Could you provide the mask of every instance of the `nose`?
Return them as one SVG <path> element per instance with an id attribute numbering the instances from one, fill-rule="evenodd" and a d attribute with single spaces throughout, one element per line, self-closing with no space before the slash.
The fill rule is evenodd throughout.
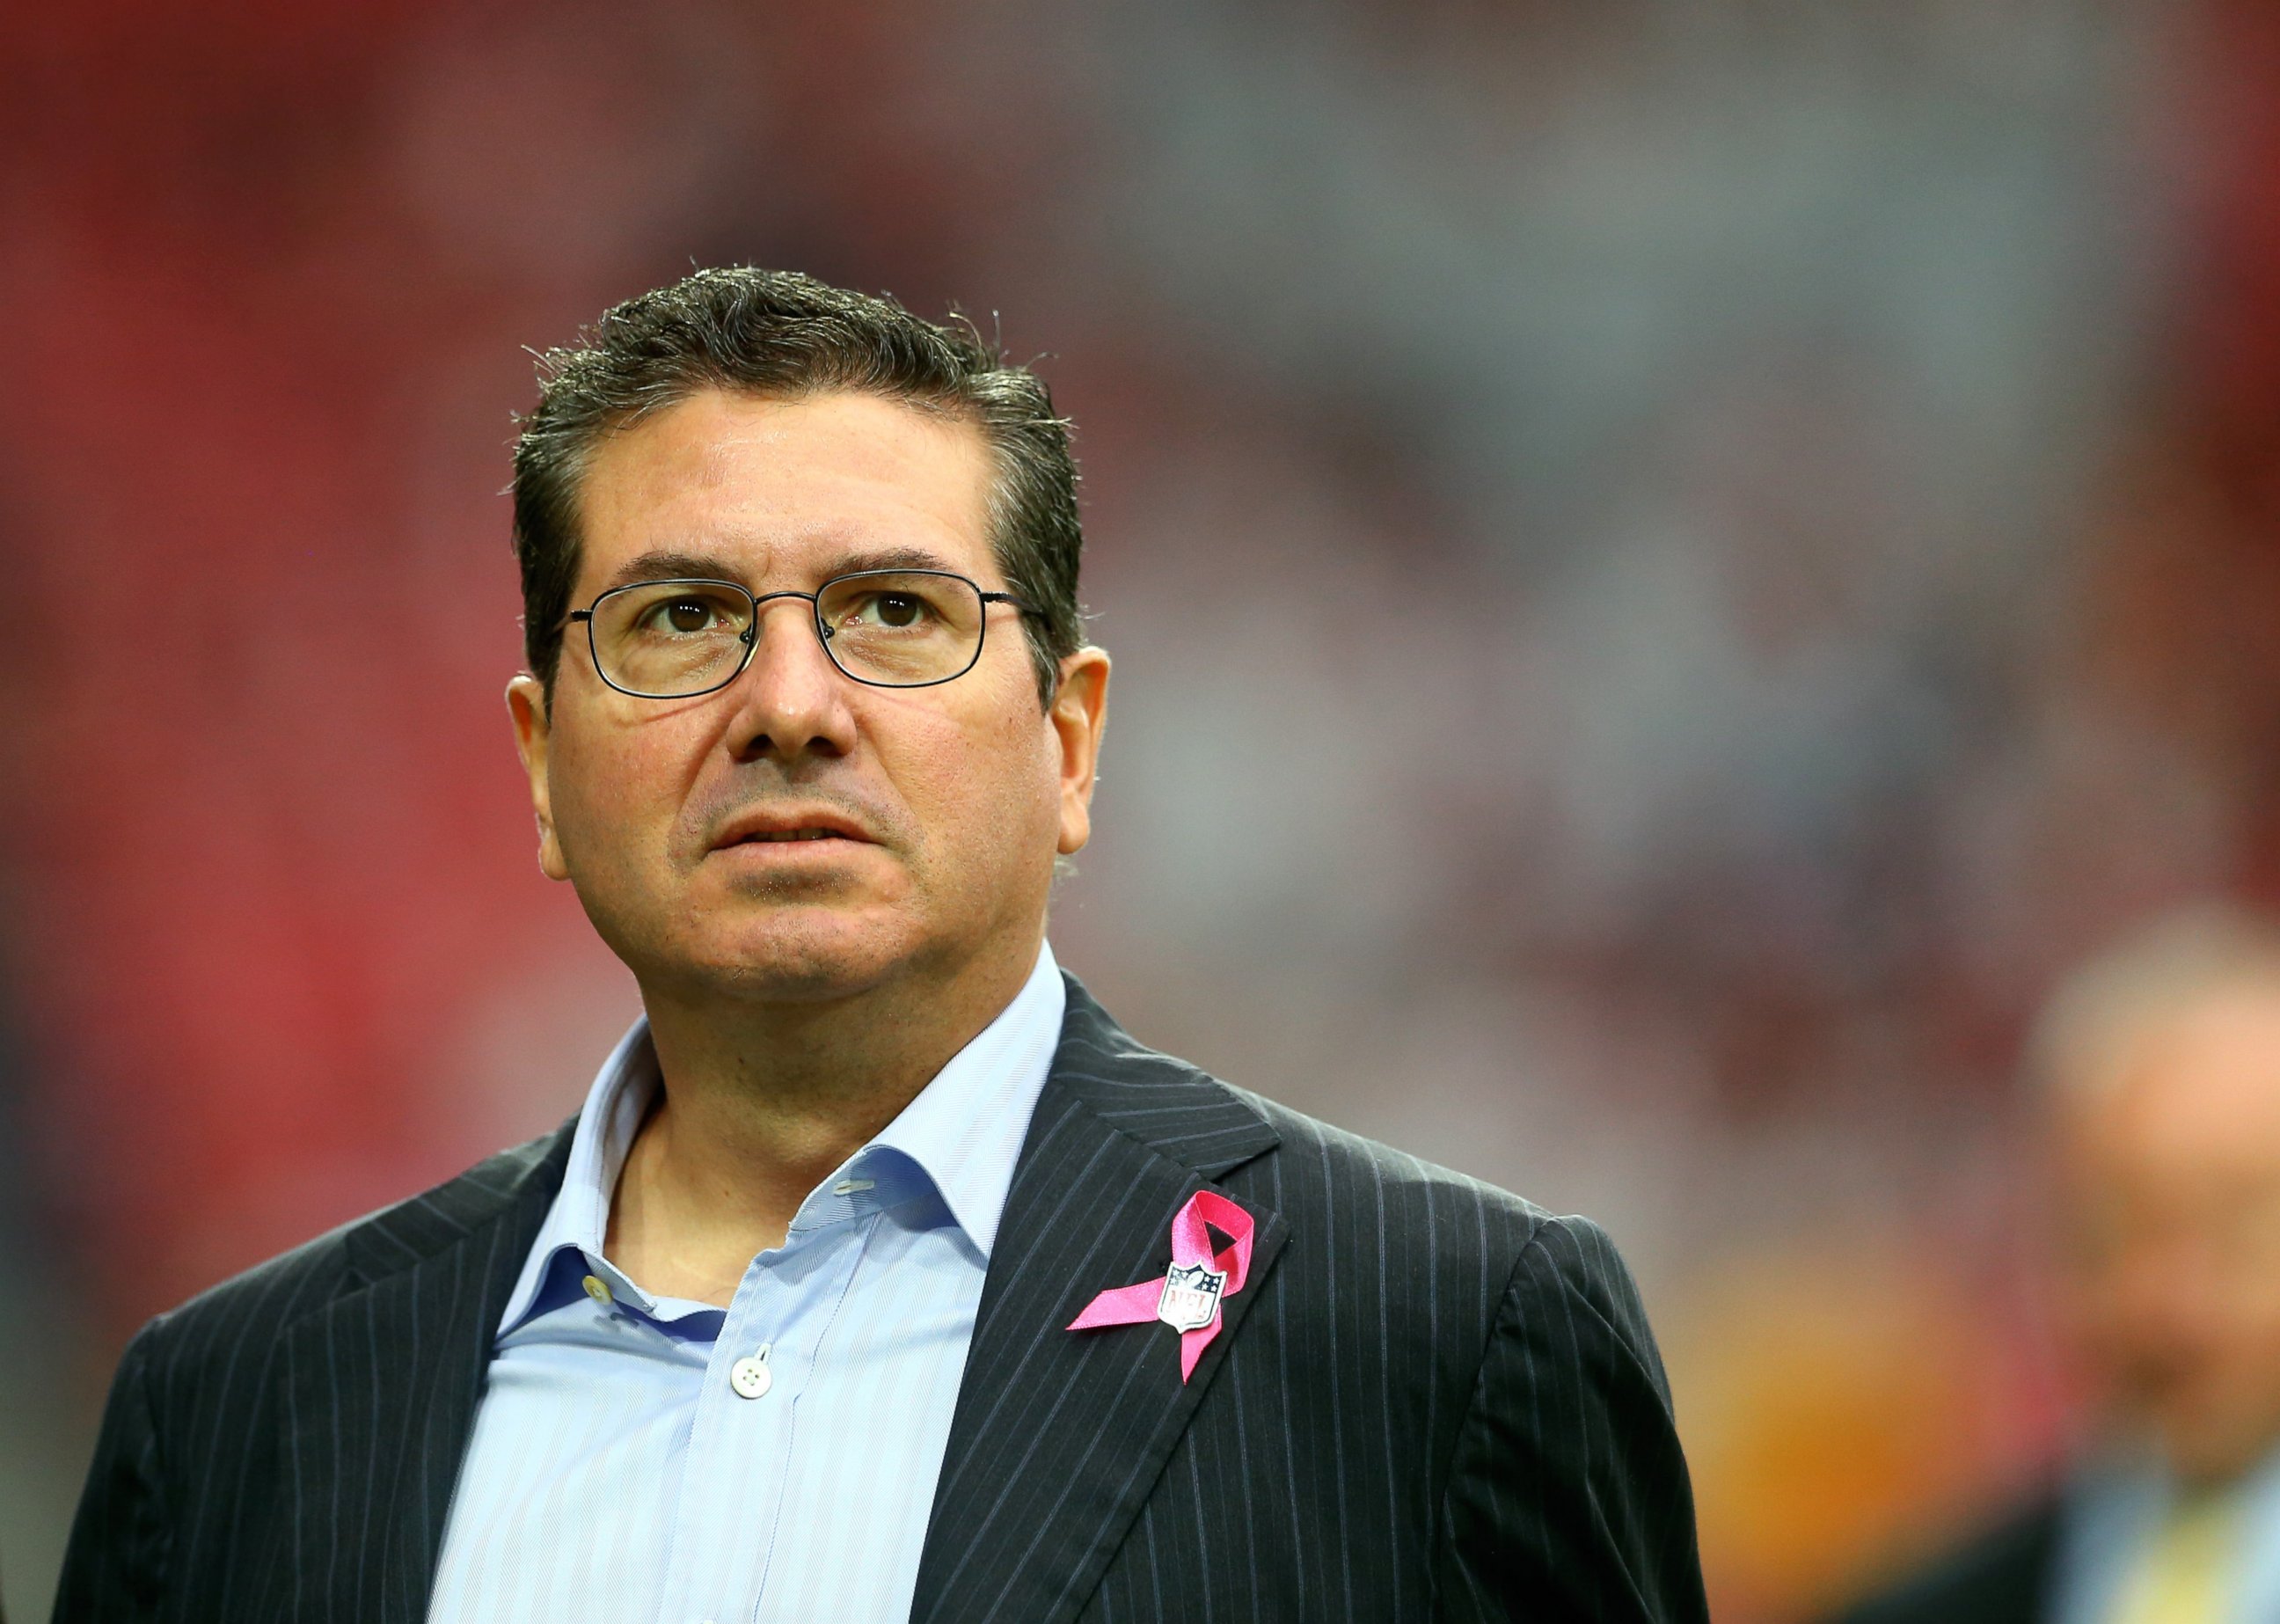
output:
<path id="1" fill-rule="evenodd" d="M 818 635 L 813 600 L 800 594 L 781 594 L 759 601 L 752 630 L 755 644 L 748 663 L 729 690 L 737 705 L 728 733 L 728 747 L 739 760 L 774 758 L 786 766 L 803 756 L 843 756 L 854 747 L 854 730 L 846 681 L 828 657 Z"/>

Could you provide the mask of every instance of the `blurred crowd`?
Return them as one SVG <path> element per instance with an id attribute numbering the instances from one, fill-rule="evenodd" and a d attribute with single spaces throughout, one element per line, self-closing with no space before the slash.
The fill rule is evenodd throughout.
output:
<path id="1" fill-rule="evenodd" d="M 0 54 L 0 279 L 13 386 L 0 393 L 0 532 L 9 568 L 0 658 L 0 1295 L 45 1312 L 0 1319 L 0 1582 L 12 1613 L 39 1617 L 112 1354 L 140 1320 L 254 1258 L 428 1182 L 566 1115 L 634 1008 L 630 984 L 536 867 L 500 696 L 520 644 L 502 483 L 535 350 L 694 262 L 777 264 L 969 317 L 1046 375 L 1079 427 L 1093 631 L 1120 668 L 1095 839 L 1056 907 L 1054 948 L 1136 1035 L 1292 1104 L 1608 1224 L 1638 1266 L 1671 1367 L 1721 1620 L 1793 1624 L 1885 1583 L 2158 1416 L 2187 1358 L 2130 1316 L 2184 1316 L 2080 1188 L 2130 1190 L 2129 1147 L 2173 1108 L 2181 1145 L 2235 1104 L 2030 1063 L 2037 1010 L 2107 943 L 2233 931 L 2227 989 L 2269 970 L 2246 915 L 2171 912 L 2207 897 L 2280 904 L 2280 11 L 2252 0 L 1660 4 L 843 4 L 166 9 L 95 0 L 14 19 Z M 2114 1499 L 2156 1553 L 2188 1485 L 2248 1478 L 2159 1454 Z M 2210 1400 L 2240 1450 L 2268 1444 L 2269 1422 Z"/>

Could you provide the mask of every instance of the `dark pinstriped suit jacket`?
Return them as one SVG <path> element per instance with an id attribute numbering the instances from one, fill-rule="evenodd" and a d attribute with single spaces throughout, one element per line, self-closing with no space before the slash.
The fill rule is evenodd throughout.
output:
<path id="1" fill-rule="evenodd" d="M 1602 1232 L 1238 1091 L 1130 1040 L 1072 979 L 1065 1029 L 1014 1176 L 982 1297 L 921 1560 L 913 1617 L 932 1621 L 1503 1620 L 1705 1621 L 1687 1476 L 1660 1363 L 1630 1279 Z M 123 1358 L 66 1559 L 58 1620 L 414 1620 L 422 1616 L 499 1313 L 563 1172 L 567 1128 L 228 1281 L 146 1327 Z M 1251 1279 L 1185 1386 L 1173 1334 L 1152 1324 L 1073 1335 L 1063 1328 L 1096 1292 L 1163 1273 L 1174 1211 L 1206 1184 L 1242 1205 L 1257 1224 Z"/>

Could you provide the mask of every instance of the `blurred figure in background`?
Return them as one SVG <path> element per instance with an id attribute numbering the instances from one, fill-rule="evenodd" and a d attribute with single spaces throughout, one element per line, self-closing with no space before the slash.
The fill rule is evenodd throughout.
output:
<path id="1" fill-rule="evenodd" d="M 1848 1615 L 1848 1624 L 2234 1624 L 2280 1620 L 2280 929 L 2237 912 L 2210 908 L 2173 917 L 2076 973 L 2046 1008 L 2034 1045 L 2049 1155 L 2054 1288 L 2061 1332 L 2082 1381 L 2090 1421 L 2084 1451 L 2062 1482 L 2026 1511 L 1932 1568 Z"/>

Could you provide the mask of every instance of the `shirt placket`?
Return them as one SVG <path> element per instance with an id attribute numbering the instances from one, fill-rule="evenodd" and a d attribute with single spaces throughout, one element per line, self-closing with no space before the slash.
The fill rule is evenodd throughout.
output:
<path id="1" fill-rule="evenodd" d="M 813 1375 L 820 1342 L 851 1280 L 861 1250 L 863 1223 L 849 1220 L 805 1231 L 796 1226 L 785 1246 L 756 1258 L 733 1298 L 709 1358 L 693 1414 L 679 1494 L 659 1624 L 741 1624 L 755 1613 L 771 1558 L 795 1441 L 798 1399 Z M 766 1372 L 764 1382 L 752 1380 L 750 1361 L 758 1359 Z"/>

